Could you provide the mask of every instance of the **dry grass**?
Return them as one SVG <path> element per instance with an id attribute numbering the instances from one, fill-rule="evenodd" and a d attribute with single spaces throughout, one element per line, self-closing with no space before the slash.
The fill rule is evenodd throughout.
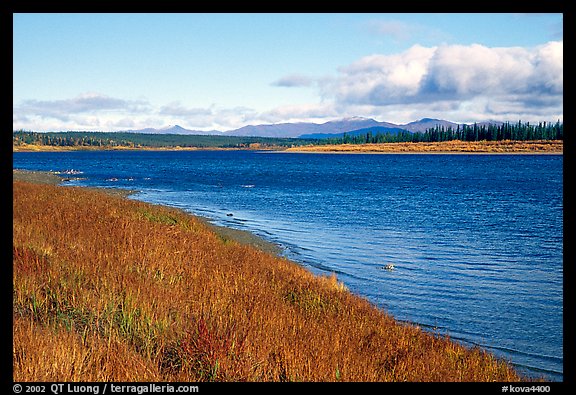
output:
<path id="1" fill-rule="evenodd" d="M 398 143 L 358 144 L 323 145 L 317 146 L 296 147 L 287 149 L 287 151 L 302 152 L 319 152 L 374 153 L 563 153 L 563 140 L 513 141 L 508 140 L 500 141 L 488 141 L 468 142 L 457 140 L 452 141 L 424 143 L 426 142 L 412 143 L 413 142 Z"/>
<path id="2" fill-rule="evenodd" d="M 68 146 L 42 145 L 21 143 L 19 144 L 13 144 L 13 152 L 50 152 L 73 151 L 97 151 L 101 150 L 124 151 L 138 150 L 141 151 L 160 151 L 164 150 L 177 151 L 193 151 L 202 150 L 202 148 L 194 147 L 183 147 L 179 146 L 169 147 L 142 147 L 120 146 Z M 226 150 L 226 148 L 221 148 L 215 147 L 210 150 Z"/>
<path id="3" fill-rule="evenodd" d="M 509 365 L 478 349 L 466 349 L 445 338 L 427 333 L 414 326 L 402 325 L 363 299 L 349 293 L 335 277 L 318 277 L 289 261 L 219 237 L 197 219 L 174 209 L 133 201 L 91 190 L 13 181 L 13 373 L 15 381 L 417 381 L 513 381 L 521 379 Z"/>

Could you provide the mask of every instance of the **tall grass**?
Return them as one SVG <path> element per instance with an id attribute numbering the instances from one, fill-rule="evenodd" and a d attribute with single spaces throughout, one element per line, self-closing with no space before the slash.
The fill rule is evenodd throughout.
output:
<path id="1" fill-rule="evenodd" d="M 511 381 L 521 379 L 508 364 L 479 349 L 467 349 L 447 339 L 398 322 L 363 299 L 350 293 L 336 278 L 315 276 L 294 263 L 230 241 L 225 242 L 197 219 L 177 210 L 130 200 L 80 188 L 43 185 L 13 181 L 13 360 L 14 381 L 447 381 Z"/>
<path id="2" fill-rule="evenodd" d="M 442 142 L 408 142 L 386 143 L 348 144 L 320 145 L 310 145 L 298 147 L 288 148 L 287 151 L 318 152 L 371 152 L 394 153 L 552 153 L 561 154 L 563 151 L 563 140 L 545 140 L 523 141 L 499 140 L 501 141 L 469 141 L 451 140 Z"/>

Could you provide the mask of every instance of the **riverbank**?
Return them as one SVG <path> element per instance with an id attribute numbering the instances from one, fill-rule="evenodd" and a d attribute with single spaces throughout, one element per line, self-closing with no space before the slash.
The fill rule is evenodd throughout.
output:
<path id="1" fill-rule="evenodd" d="M 135 151 L 133 150 L 142 151 L 191 151 L 216 150 L 220 151 L 246 149 L 250 148 L 233 148 L 211 147 L 202 148 L 200 147 L 188 147 L 176 146 L 158 147 L 136 146 L 57 146 L 45 145 L 23 144 L 19 144 L 17 145 L 13 145 L 13 152 L 55 152 L 78 151 L 99 151 L 103 150 L 118 151 Z"/>
<path id="2" fill-rule="evenodd" d="M 432 153 L 437 154 L 453 154 L 457 153 L 466 154 L 563 154 L 563 140 L 515 141 L 485 141 L 469 142 L 454 140 L 453 141 L 437 142 L 430 143 L 422 142 L 414 143 L 410 142 L 402 143 L 358 144 L 324 145 L 313 145 L 290 148 L 279 152 L 325 153 L 391 153 L 398 154 L 402 153 L 411 154 L 424 153 L 428 154 Z"/>
<path id="3" fill-rule="evenodd" d="M 254 144 L 249 147 L 237 148 L 205 147 L 206 148 L 173 146 L 161 147 L 115 146 L 111 147 L 75 146 L 56 146 L 23 144 L 13 145 L 13 152 L 44 152 L 114 150 L 125 151 L 129 150 L 152 151 L 172 151 L 243 150 L 272 151 L 276 152 L 331 153 L 404 153 L 410 154 L 423 153 L 452 154 L 457 153 L 467 154 L 474 153 L 481 154 L 486 153 L 493 154 L 497 153 L 508 154 L 563 154 L 563 140 L 512 141 L 508 140 L 498 141 L 481 141 L 469 142 L 457 140 L 440 142 L 422 142 L 414 143 L 410 142 L 363 144 L 343 144 L 305 145 L 294 147 L 263 147 L 259 144 Z"/>
<path id="4" fill-rule="evenodd" d="M 509 365 L 480 349 L 468 349 L 441 336 L 428 333 L 415 326 L 401 324 L 363 299 L 350 293 L 335 277 L 317 277 L 293 262 L 219 236 L 198 219 L 179 210 L 140 202 L 86 188 L 56 186 L 19 181 L 16 176 L 13 185 L 14 380 L 19 381 L 246 381 L 515 381 L 521 379 Z"/>
<path id="5" fill-rule="evenodd" d="M 276 255 L 280 255 L 282 251 L 281 247 L 258 236 L 251 232 L 217 225 L 212 223 L 208 218 L 195 215 L 198 220 L 202 222 L 216 233 L 220 237 L 225 240 L 233 240 L 244 245 L 250 245 L 272 254 Z M 32 171 L 17 169 L 13 169 L 13 180 L 53 185 L 58 185 L 72 178 L 66 177 L 52 172 L 36 171 Z M 85 188 L 104 192 L 111 195 L 126 197 L 138 192 L 139 191 L 117 188 L 91 188 L 87 187 Z"/>
<path id="6" fill-rule="evenodd" d="M 55 172 L 33 171 L 18 169 L 13 169 L 13 180 L 52 185 L 59 185 L 64 182 L 77 179 L 77 177 L 67 177 Z M 104 192 L 111 195 L 125 197 L 138 192 L 134 190 L 115 188 L 92 188 L 86 187 L 90 189 Z"/>

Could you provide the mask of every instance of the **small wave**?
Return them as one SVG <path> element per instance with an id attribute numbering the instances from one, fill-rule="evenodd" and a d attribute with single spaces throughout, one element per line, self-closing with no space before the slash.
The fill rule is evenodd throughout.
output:
<path id="1" fill-rule="evenodd" d="M 502 346 L 486 344 L 485 342 L 474 341 L 468 337 L 460 336 L 450 333 L 451 338 L 462 343 L 480 347 L 496 353 L 500 353 L 504 355 L 515 355 L 523 357 L 521 361 L 515 358 L 509 361 L 514 366 L 524 370 L 531 376 L 537 377 L 537 373 L 543 373 L 549 376 L 555 376 L 558 378 L 563 376 L 563 372 L 551 366 L 535 366 L 534 360 L 547 361 L 553 364 L 562 364 L 564 358 L 548 355 L 541 353 L 535 353 Z"/>
<path id="2" fill-rule="evenodd" d="M 67 170 L 61 171 L 55 171 L 54 174 L 61 174 L 72 175 L 83 174 L 84 172 L 79 170 L 71 169 Z"/>
<path id="3" fill-rule="evenodd" d="M 242 188 L 253 188 L 256 186 L 252 184 L 247 184 L 245 185 L 241 185 Z"/>
<path id="4" fill-rule="evenodd" d="M 563 358 L 555 356 L 548 355 L 541 353 L 536 353 L 523 351 L 511 348 L 500 346 L 496 346 L 480 345 L 483 347 L 490 348 L 496 350 L 503 351 L 509 354 L 515 354 L 529 357 L 537 359 L 545 360 L 557 363 L 563 363 Z"/>
<path id="5" fill-rule="evenodd" d="M 135 178 L 131 177 L 123 178 L 111 177 L 106 179 L 105 180 L 105 181 L 110 182 L 127 181 L 135 181 Z"/>

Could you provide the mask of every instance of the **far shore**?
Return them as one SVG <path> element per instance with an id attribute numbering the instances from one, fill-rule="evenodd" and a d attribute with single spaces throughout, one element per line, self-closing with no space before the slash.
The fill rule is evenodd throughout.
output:
<path id="1" fill-rule="evenodd" d="M 247 150 L 252 148 L 234 148 L 212 147 L 184 147 L 178 146 L 156 147 L 132 146 L 60 146 L 23 144 L 21 145 L 13 145 L 13 152 L 58 152 L 81 151 L 209 151 L 207 150 L 216 151 Z"/>
<path id="2" fill-rule="evenodd" d="M 259 144 L 248 147 L 227 148 L 217 147 L 183 147 L 179 146 L 159 147 L 124 146 L 97 147 L 89 146 L 68 146 L 24 145 L 13 145 L 13 152 L 53 152 L 110 150 L 115 151 L 233 151 L 244 150 L 286 153 L 342 153 L 349 154 L 353 153 L 364 154 L 546 154 L 563 155 L 563 140 L 555 140 L 513 141 L 509 140 L 495 141 L 475 141 L 471 142 L 455 140 L 440 142 L 408 142 L 386 143 L 309 145 L 302 146 L 286 147 L 275 146 L 263 147 Z"/>
<path id="3" fill-rule="evenodd" d="M 302 153 L 342 153 L 349 154 L 353 153 L 358 154 L 550 154 L 563 155 L 563 141 L 559 140 L 513 141 L 484 141 L 470 142 L 454 140 L 453 141 L 437 142 L 419 142 L 363 144 L 352 144 L 305 146 L 289 148 L 278 152 Z"/>
<path id="4" fill-rule="evenodd" d="M 245 245 L 251 245 L 263 251 L 279 256 L 282 252 L 282 248 L 276 244 L 266 240 L 251 232 L 214 224 L 209 218 L 204 217 L 194 214 L 194 216 L 207 225 L 217 234 L 224 239 L 229 239 Z M 58 185 L 71 179 L 53 172 L 45 171 L 33 171 L 18 169 L 13 169 L 13 180 L 17 180 L 43 184 Z M 126 197 L 139 191 L 119 188 L 92 187 L 82 187 L 89 189 L 100 191 L 112 195 Z"/>

